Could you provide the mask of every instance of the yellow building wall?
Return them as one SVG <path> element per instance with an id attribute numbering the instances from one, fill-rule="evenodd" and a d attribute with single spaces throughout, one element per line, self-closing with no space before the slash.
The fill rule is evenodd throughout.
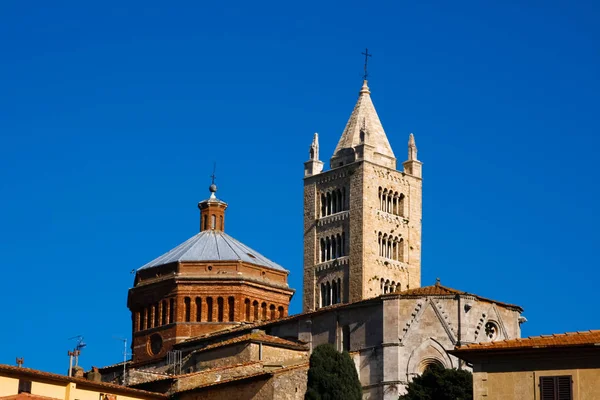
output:
<path id="1" fill-rule="evenodd" d="M 100 400 L 99 393 L 116 395 L 117 400 L 144 400 L 149 398 L 142 395 L 138 396 L 125 395 L 114 391 L 109 388 L 86 388 L 84 383 L 82 388 L 78 387 L 78 383 L 43 382 L 37 381 L 33 378 L 27 377 L 26 379 L 32 381 L 31 390 L 31 394 L 64 400 Z M 15 377 L 0 376 L 0 397 L 5 396 L 9 396 L 18 394 L 19 379 Z"/>
<path id="2" fill-rule="evenodd" d="M 540 400 L 539 378 L 542 376 L 552 376 L 571 375 L 573 383 L 573 400 L 596 400 L 600 399 L 600 369 L 594 368 L 588 369 L 576 369 L 554 370 L 499 372 L 475 372 L 473 376 L 473 384 L 474 400 Z"/>
<path id="3" fill-rule="evenodd" d="M 18 379 L 0 376 L 0 397 L 5 396 L 13 395 L 17 393 L 18 391 Z"/>

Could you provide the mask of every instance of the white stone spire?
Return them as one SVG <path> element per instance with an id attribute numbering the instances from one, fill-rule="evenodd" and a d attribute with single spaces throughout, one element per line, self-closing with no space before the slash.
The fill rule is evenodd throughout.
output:
<path id="1" fill-rule="evenodd" d="M 413 133 L 410 133 L 409 137 L 408 146 L 408 159 L 403 164 L 405 173 L 414 176 L 418 178 L 422 178 L 422 164 L 417 158 L 417 149 Z"/>
<path id="2" fill-rule="evenodd" d="M 410 133 L 409 137 L 408 148 L 408 159 L 409 161 L 413 161 L 417 160 L 417 149 L 413 133 Z"/>
<path id="3" fill-rule="evenodd" d="M 304 163 L 304 173 L 305 177 L 315 175 L 321 173 L 323 169 L 323 162 L 319 160 L 319 148 L 318 133 L 314 133 L 313 140 L 310 146 L 309 151 L 309 160 Z"/>
<path id="4" fill-rule="evenodd" d="M 357 102 L 348 121 L 334 152 L 331 162 L 331 169 L 358 160 L 363 159 L 383 165 L 390 168 L 395 168 L 396 160 L 384 130 L 371 99 L 370 90 L 365 79 L 359 94 Z"/>

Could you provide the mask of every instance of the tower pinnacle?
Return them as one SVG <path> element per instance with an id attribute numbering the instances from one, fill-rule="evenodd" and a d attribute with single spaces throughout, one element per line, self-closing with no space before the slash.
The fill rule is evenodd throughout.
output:
<path id="1" fill-rule="evenodd" d="M 408 146 L 408 159 L 409 161 L 413 161 L 417 160 L 417 149 L 413 133 L 410 133 L 409 137 Z"/>
<path id="2" fill-rule="evenodd" d="M 412 133 L 409 135 L 408 148 L 408 159 L 403 164 L 405 173 L 422 179 L 422 164 L 417 158 L 417 149 L 414 137 Z"/>

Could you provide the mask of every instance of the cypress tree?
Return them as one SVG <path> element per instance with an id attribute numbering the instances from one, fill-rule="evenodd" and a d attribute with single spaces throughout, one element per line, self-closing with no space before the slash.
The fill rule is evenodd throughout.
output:
<path id="1" fill-rule="evenodd" d="M 338 399 L 351 400 L 362 400 L 362 388 L 356 370 L 354 363 L 347 352 L 339 353 L 331 344 L 324 344 L 315 348 L 310 358 L 310 364 L 308 372 L 308 376 L 307 391 L 305 397 L 306 400 L 334 400 Z"/>

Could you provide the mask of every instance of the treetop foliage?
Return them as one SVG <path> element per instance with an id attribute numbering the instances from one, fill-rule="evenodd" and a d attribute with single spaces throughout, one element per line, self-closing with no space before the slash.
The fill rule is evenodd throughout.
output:
<path id="1" fill-rule="evenodd" d="M 421 375 L 416 377 L 409 383 L 406 394 L 399 397 L 399 400 L 473 400 L 473 385 L 471 372 L 463 370 L 449 369 L 436 365 L 432 365 Z"/>
<path id="2" fill-rule="evenodd" d="M 362 387 L 360 383 L 354 363 L 347 352 L 340 353 L 331 344 L 324 344 L 315 348 L 310 358 L 309 364 L 307 390 L 304 400 L 336 400 L 340 399 L 349 400 L 362 400 Z"/>

